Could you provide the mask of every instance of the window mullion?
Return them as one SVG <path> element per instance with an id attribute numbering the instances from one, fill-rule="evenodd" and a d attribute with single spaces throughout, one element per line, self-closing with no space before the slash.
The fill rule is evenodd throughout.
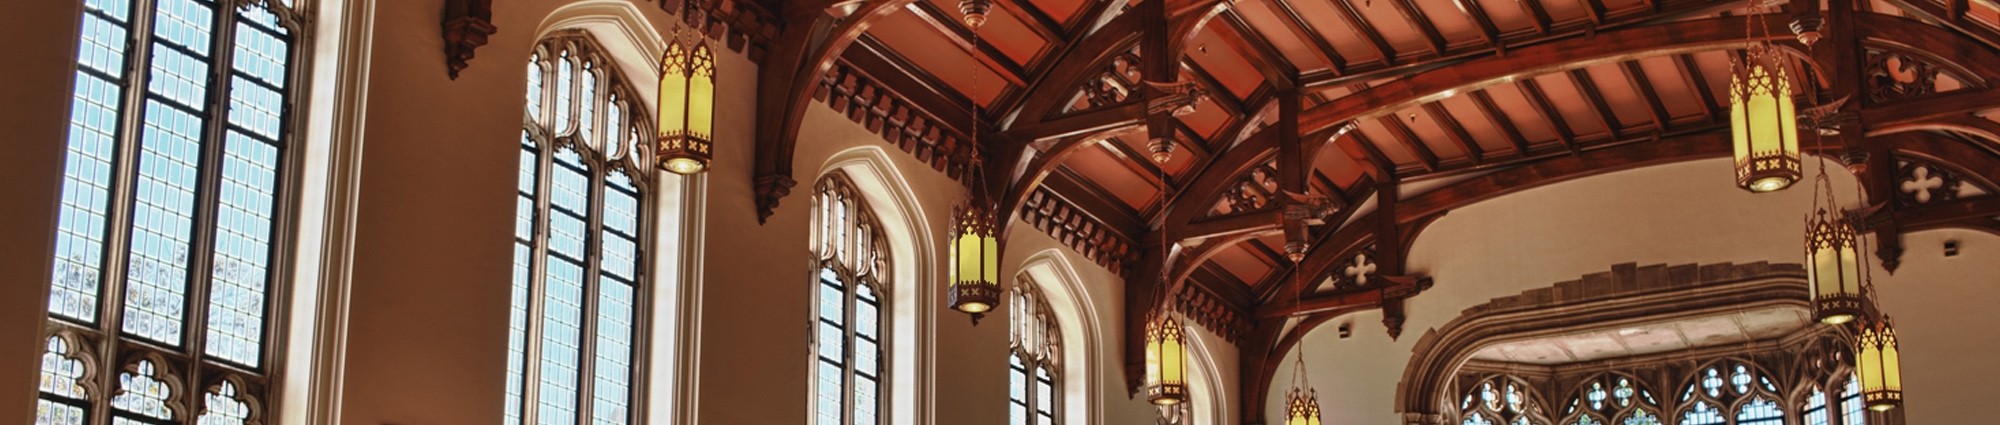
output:
<path id="1" fill-rule="evenodd" d="M 228 112 L 229 76 L 236 17 L 233 5 L 218 1 L 213 4 L 215 16 L 211 26 L 206 106 L 200 115 L 204 125 L 196 171 L 198 177 L 195 196 L 192 236 L 188 257 L 187 283 L 183 295 L 185 300 L 182 349 L 189 357 L 183 378 L 186 385 L 181 400 L 191 417 L 202 411 L 207 334 L 208 295 L 213 284 L 214 253 L 218 227 L 219 194 L 223 171 L 223 158 L 226 142 L 224 135 Z M 180 418 L 186 422 L 194 422 L 197 418 Z"/>
<path id="2" fill-rule="evenodd" d="M 588 145 L 579 139 L 571 138 L 578 144 L 577 149 L 590 170 L 585 216 L 584 278 L 582 296 L 579 302 L 581 314 L 579 329 L 577 412 L 579 424 L 591 423 L 593 419 L 596 356 L 598 303 L 602 273 L 603 205 L 605 197 L 607 168 L 596 151 L 585 149 Z"/>
<path id="3" fill-rule="evenodd" d="M 859 327 L 856 321 L 858 305 L 858 289 L 860 284 L 854 277 L 851 270 L 847 270 L 843 267 L 836 267 L 844 282 L 843 295 L 844 310 L 842 354 L 845 384 L 842 399 L 842 408 L 845 423 L 854 424 L 858 412 L 855 408 L 858 398 L 856 345 Z M 845 251 L 843 248 L 836 251 Z"/>
<path id="4" fill-rule="evenodd" d="M 530 138 L 536 148 L 536 188 L 534 200 L 531 265 L 528 274 L 527 312 L 524 318 L 525 334 L 523 338 L 524 355 L 522 361 L 522 404 L 520 413 L 524 424 L 538 422 L 537 413 L 540 402 L 540 380 L 541 338 L 543 318 L 545 307 L 546 272 L 548 267 L 551 202 L 552 179 L 549 174 L 554 171 L 553 157 L 557 149 L 547 135 L 530 132 Z"/>
<path id="5" fill-rule="evenodd" d="M 96 376 L 97 391 L 90 394 L 88 419 L 94 424 L 109 424 L 113 410 L 108 400 L 118 391 L 119 349 L 118 341 L 122 324 L 126 266 L 129 262 L 133 203 L 137 174 L 137 154 L 147 76 L 150 64 L 151 36 L 153 21 L 154 0 L 133 0 L 129 6 L 123 77 L 118 83 L 121 89 L 116 136 L 113 149 L 113 170 L 103 238 L 105 253 L 101 262 L 96 330 L 98 334 Z"/>

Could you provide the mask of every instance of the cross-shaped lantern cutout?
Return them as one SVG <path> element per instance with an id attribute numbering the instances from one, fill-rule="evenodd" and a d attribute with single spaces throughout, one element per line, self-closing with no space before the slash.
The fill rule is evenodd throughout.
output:
<path id="1" fill-rule="evenodd" d="M 1930 202 L 1932 198 L 1932 191 L 1940 189 L 1944 186 L 1944 180 L 1940 177 L 1932 174 L 1928 166 L 1914 166 L 1910 173 L 1909 179 L 1901 183 L 1900 187 L 1903 192 L 1912 194 L 1915 201 L 1921 204 Z"/>

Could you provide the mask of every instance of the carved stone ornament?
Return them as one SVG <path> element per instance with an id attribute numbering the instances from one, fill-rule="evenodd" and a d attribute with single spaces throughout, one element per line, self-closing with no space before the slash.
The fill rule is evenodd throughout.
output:
<path id="1" fill-rule="evenodd" d="M 1935 93 L 1939 68 L 1914 57 L 1893 52 L 1873 51 L 1868 54 L 1868 63 L 1866 73 L 1866 89 L 1871 101 L 1879 103 Z"/>
<path id="2" fill-rule="evenodd" d="M 1947 201 L 1956 199 L 1963 182 L 1955 173 L 1928 163 L 1912 161 L 1901 161 L 1896 196 L 1907 205 L 1923 205 L 1942 200 Z"/>
<path id="3" fill-rule="evenodd" d="M 1339 276 L 1336 280 L 1336 288 L 1354 288 L 1365 287 L 1379 280 L 1378 266 L 1374 257 L 1373 249 L 1362 249 L 1338 267 Z"/>

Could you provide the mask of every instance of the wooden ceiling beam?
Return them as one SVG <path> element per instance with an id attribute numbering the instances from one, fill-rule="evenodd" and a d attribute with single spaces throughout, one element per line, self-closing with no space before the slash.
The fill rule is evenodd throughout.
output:
<path id="1" fill-rule="evenodd" d="M 1456 118 L 1444 107 L 1438 101 L 1424 104 L 1424 109 L 1432 118 L 1440 123 L 1448 136 L 1466 153 L 1474 164 L 1484 162 L 1484 150 Z"/>
<path id="2" fill-rule="evenodd" d="M 1494 124 L 1497 128 L 1501 129 L 1503 134 L 1514 148 L 1516 157 L 1527 157 L 1529 150 L 1529 143 L 1504 110 L 1498 107 L 1488 92 L 1483 89 L 1470 94 L 1472 99 L 1486 119 Z"/>
<path id="3" fill-rule="evenodd" d="M 1145 234 L 1148 227 L 1140 217 L 1137 211 L 1119 201 L 1113 194 L 1066 167 L 1061 167 L 1051 174 L 1044 184 L 1047 188 L 1060 196 L 1096 221 L 1103 223 L 1129 239 L 1137 240 L 1139 235 Z"/>
<path id="4" fill-rule="evenodd" d="M 1381 57 L 1384 64 L 1393 64 L 1397 62 L 1396 52 L 1375 27 L 1367 21 L 1351 1 L 1341 0 L 1331 1 L 1341 18 L 1365 38 Z"/>
<path id="5" fill-rule="evenodd" d="M 1642 95 L 1654 124 L 1654 131 L 1665 132 L 1672 123 L 1672 118 L 1662 102 L 1657 91 L 1654 87 L 1642 66 L 1636 61 L 1628 61 L 1621 64 L 1624 76 L 1631 87 Z"/>
<path id="6" fill-rule="evenodd" d="M 1122 127 L 1139 125 L 1146 112 L 1145 101 L 1135 98 L 1123 102 L 1083 111 L 1062 115 L 1050 120 L 1032 124 L 1013 127 L 999 134 L 1004 137 L 1024 145 L 1038 141 L 1050 139 L 1081 136 L 1087 134 L 1104 132 Z"/>
<path id="7" fill-rule="evenodd" d="M 1465 11 L 1471 16 L 1478 27 L 1481 35 L 1488 45 L 1496 49 L 1504 48 L 1503 40 L 1497 27 L 1493 22 L 1490 16 L 1476 0 L 1452 0 L 1459 9 Z"/>
<path id="8" fill-rule="evenodd" d="M 1196 61 L 1188 60 L 1180 62 L 1181 69 L 1196 77 L 1196 81 L 1202 85 L 1203 89 L 1208 91 L 1210 101 L 1214 104 L 1221 107 L 1229 114 L 1233 116 L 1242 116 L 1245 111 L 1243 102 L 1224 85 Z"/>
<path id="9" fill-rule="evenodd" d="M 1623 126 L 1609 105 L 1595 81 L 1585 69 L 1577 68 L 1568 72 L 1571 81 L 1579 92 L 1583 94 L 1584 99 L 1606 130 L 1614 139 L 1623 135 Z"/>
<path id="10" fill-rule="evenodd" d="M 1330 43 L 1325 36 L 1321 35 L 1287 0 L 1264 0 L 1273 11 L 1280 15 L 1282 24 L 1297 38 L 1308 41 L 1312 47 L 1309 51 L 1322 61 L 1328 64 L 1331 72 L 1336 75 L 1344 74 L 1347 62 Z"/>
<path id="11" fill-rule="evenodd" d="M 990 69 L 997 69 L 1002 77 L 1010 84 L 1016 87 L 1027 85 L 1025 77 L 1029 73 L 1026 69 L 988 42 L 981 42 L 975 47 L 972 41 L 974 34 L 951 15 L 927 1 L 913 1 L 906 7 L 920 20 L 926 23 L 934 30 L 943 35 L 963 52 L 973 57 Z"/>
<path id="12" fill-rule="evenodd" d="M 1557 134 L 1558 140 L 1563 147 L 1573 153 L 1578 152 L 1580 148 L 1576 143 L 1576 137 L 1561 114 L 1553 105 L 1535 79 L 1524 79 L 1519 81 L 1520 87 L 1532 106 L 1542 115 L 1552 131 Z"/>
<path id="13" fill-rule="evenodd" d="M 1984 111 L 1990 109 L 2000 108 L 2000 88 L 1987 88 L 1983 89 L 1962 89 L 1915 98 L 1890 102 L 1862 111 L 1862 121 L 1871 127 L 1884 127 L 1904 125 L 1937 120 Z"/>
<path id="14" fill-rule="evenodd" d="M 1588 11 L 1588 16 L 1592 25 L 1603 25 L 1606 18 L 1606 7 L 1603 0 L 1585 0 L 1584 3 Z"/>
<path id="15" fill-rule="evenodd" d="M 1403 16 L 1413 26 L 1419 29 L 1425 38 L 1434 55 L 1442 57 L 1446 54 L 1447 41 L 1432 22 L 1421 9 L 1415 4 L 1414 0 L 1396 0 L 1391 3 L 1399 14 Z"/>
<path id="16" fill-rule="evenodd" d="M 1120 140 L 1113 138 L 1101 141 L 1097 144 L 1107 154 L 1121 162 L 1128 170 L 1137 175 L 1155 189 L 1167 189 L 1171 191 L 1175 186 L 1172 176 L 1168 175 L 1146 155 L 1139 153 Z"/>
<path id="17" fill-rule="evenodd" d="M 1538 0 L 1520 0 L 1519 3 L 1523 5 L 1532 18 L 1533 25 L 1538 33 L 1549 33 L 1553 27 L 1551 15 L 1548 12 L 1543 4 Z"/>
<path id="18" fill-rule="evenodd" d="M 1379 122 L 1390 131 L 1391 137 L 1411 153 L 1416 156 L 1426 172 L 1439 170 L 1439 158 L 1422 140 L 1414 131 L 1407 126 L 1400 117 L 1393 115 L 1384 115 L 1378 117 Z"/>
<path id="19" fill-rule="evenodd" d="M 1243 54 L 1263 76 L 1266 84 L 1280 90 L 1291 90 L 1299 72 L 1296 66 L 1288 62 L 1284 56 L 1267 40 L 1260 35 L 1231 8 L 1220 13 L 1217 17 L 1224 25 L 1216 27 L 1216 34 L 1233 50 Z"/>
<path id="20" fill-rule="evenodd" d="M 1351 132 L 1341 141 L 1336 142 L 1350 157 L 1370 168 L 1370 175 L 1383 176 L 1393 175 L 1397 168 L 1396 164 L 1383 153 L 1375 142 L 1362 133 L 1358 132 Z"/>
<path id="21" fill-rule="evenodd" d="M 754 194 L 760 222 L 767 218 L 796 183 L 791 174 L 793 155 L 805 110 L 811 103 L 815 87 L 845 49 L 856 40 L 875 22 L 896 12 L 913 0 L 885 0 L 865 3 L 851 15 L 838 20 L 824 12 L 831 2 L 824 0 L 786 2 L 780 14 L 785 24 L 762 65 L 758 67 L 756 114 L 757 127 L 753 177 Z"/>
<path id="22" fill-rule="evenodd" d="M 1052 44 L 1068 42 L 1069 34 L 1062 24 L 1040 9 L 1028 0 L 995 0 L 994 2 L 1008 15 L 1025 22 L 1025 26 L 1039 37 Z"/>

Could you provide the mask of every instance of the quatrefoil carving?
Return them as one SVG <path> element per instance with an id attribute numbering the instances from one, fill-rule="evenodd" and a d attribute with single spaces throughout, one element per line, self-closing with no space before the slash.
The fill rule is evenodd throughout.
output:
<path id="1" fill-rule="evenodd" d="M 1898 186 L 1900 198 L 1914 204 L 1927 204 L 1937 200 L 1950 200 L 1956 198 L 1961 182 L 1953 173 L 1929 164 L 1910 162 L 1903 165 L 1902 178 Z"/>
<path id="2" fill-rule="evenodd" d="M 1367 252 L 1356 253 L 1347 266 L 1343 267 L 1342 273 L 1348 282 L 1352 282 L 1356 286 L 1366 286 L 1371 275 L 1375 274 L 1378 268 L 1374 260 L 1369 256 Z"/>

